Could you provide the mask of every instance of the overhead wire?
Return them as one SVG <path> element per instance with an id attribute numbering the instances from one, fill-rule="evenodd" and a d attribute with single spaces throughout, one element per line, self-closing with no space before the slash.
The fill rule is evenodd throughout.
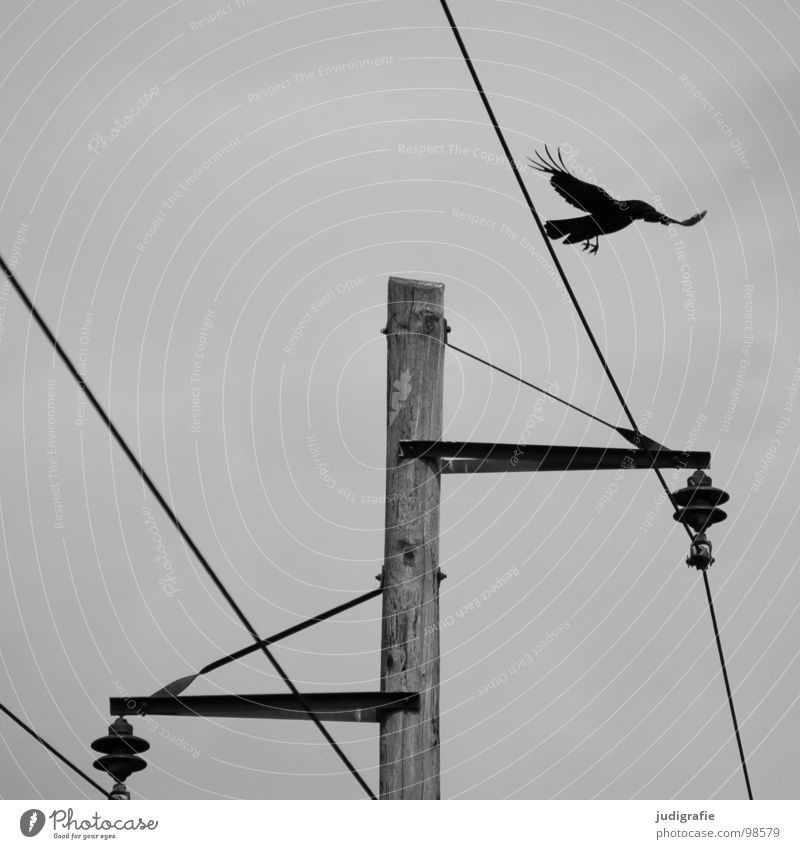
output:
<path id="1" fill-rule="evenodd" d="M 607 377 L 636 436 L 642 436 L 635 419 L 603 353 L 549 238 L 546 234 L 545 228 L 522 177 L 478 75 L 474 65 L 446 0 L 439 0 L 455 39 L 514 176 L 557 271 Z M 751 784 L 734 703 L 708 578 L 706 570 L 702 570 L 703 577 L 732 720 L 742 769 L 749 799 L 753 799 Z M 674 509 L 678 511 L 678 505 L 660 470 L 654 466 L 654 470 Z M 643 437 L 642 447 L 652 458 L 652 442 Z M 694 535 L 686 522 L 682 522 L 690 540 L 694 541 Z"/>
<path id="2" fill-rule="evenodd" d="M 48 750 L 52 754 L 107 798 L 111 799 L 111 793 L 104 788 L 59 751 L 20 718 L 4 705 L 0 702 L 0 710 L 4 713 L 32 737 Z"/>
<path id="3" fill-rule="evenodd" d="M 501 129 L 458 28 L 446 0 L 439 0 L 462 54 L 514 176 L 543 239 L 564 286 L 580 319 L 606 375 L 614 390 L 626 415 L 635 431 L 639 432 L 634 418 L 599 345 L 554 249 L 546 234 L 543 223 L 537 211 Z"/>
<path id="4" fill-rule="evenodd" d="M 256 630 L 173 510 L 94 394 L 33 303 L 2 256 L 0 254 L 0 267 L 65 366 L 79 386 L 147 487 L 204 570 L 255 642 L 260 644 L 260 648 L 285 685 L 297 699 L 304 712 L 315 725 L 354 778 L 372 800 L 378 799 L 344 752 L 336 742 L 270 650 L 263 642 Z"/>
<path id="5" fill-rule="evenodd" d="M 702 574 L 715 636 L 715 639 L 726 689 L 729 707 L 734 725 L 739 753 L 749 799 L 754 799 L 744 752 L 729 679 L 724 655 L 713 601 L 708 577 L 707 569 L 702 569 Z"/>

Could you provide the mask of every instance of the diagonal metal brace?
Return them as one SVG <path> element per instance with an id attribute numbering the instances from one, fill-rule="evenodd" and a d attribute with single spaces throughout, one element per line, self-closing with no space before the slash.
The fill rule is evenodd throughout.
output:
<path id="1" fill-rule="evenodd" d="M 313 625 L 331 618 L 379 595 L 383 592 L 382 588 L 378 588 L 308 619 L 269 637 L 214 661 L 205 666 L 197 672 L 180 678 L 168 684 L 154 693 L 152 697 L 171 696 L 177 696 L 190 686 L 197 678 L 228 664 L 260 649 L 307 629 Z"/>

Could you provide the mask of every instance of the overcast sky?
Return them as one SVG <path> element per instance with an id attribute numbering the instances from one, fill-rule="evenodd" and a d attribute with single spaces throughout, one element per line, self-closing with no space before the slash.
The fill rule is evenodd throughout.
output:
<path id="1" fill-rule="evenodd" d="M 439 5 L 435 0 L 323 2 L 197 0 L 47 3 L 6 0 L 0 23 L 0 249 L 259 631 L 268 635 L 374 587 L 383 552 L 386 286 L 390 274 L 443 282 L 452 341 L 621 425 L 624 417 L 570 303 L 564 298 Z M 797 3 L 453 0 L 451 7 L 518 162 L 547 143 L 614 195 L 660 203 L 676 219 L 707 209 L 703 223 L 686 231 L 642 223 L 602 240 L 596 257 L 566 245 L 556 249 L 643 432 L 672 448 L 711 451 L 713 482 L 731 493 L 728 522 L 713 528 L 712 585 L 756 798 L 798 797 L 798 674 L 800 371 L 797 214 L 800 10 Z M 744 798 L 745 792 L 701 577 L 683 564 L 688 544 L 651 472 L 446 477 L 441 490 L 442 793 L 447 798 Z M 12 291 L 0 292 L 0 572 L 1 700 L 85 769 L 91 770 L 90 741 L 106 732 L 109 696 L 145 695 L 250 641 L 77 389 Z M 151 798 L 362 798 L 361 791 L 310 723 L 156 717 L 133 725 L 151 744 L 147 769 L 129 781 L 134 795 Z M 446 352 L 445 436 L 459 440 L 625 446 L 614 433 L 454 353 Z M 377 600 L 279 645 L 275 655 L 305 691 L 378 689 L 380 604 Z M 7 719 L 0 716 L 0 796 L 14 798 L 96 795 Z M 263 656 L 255 655 L 196 682 L 188 693 L 284 691 Z M 329 729 L 377 788 L 377 727 L 335 723 Z M 523 176 L 544 218 L 575 213 L 529 168 Z M 673 490 L 687 474 L 666 474 Z"/>

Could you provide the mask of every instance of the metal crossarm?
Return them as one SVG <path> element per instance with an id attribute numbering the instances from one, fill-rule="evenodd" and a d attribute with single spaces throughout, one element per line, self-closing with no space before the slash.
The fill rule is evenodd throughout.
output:
<path id="1" fill-rule="evenodd" d="M 419 693 L 407 692 L 336 692 L 330 693 L 304 693 L 302 701 L 291 693 L 273 694 L 223 695 L 140 697 L 114 697 L 110 699 L 110 713 L 117 716 L 134 715 L 155 715 L 305 720 L 309 718 L 307 706 L 324 721 L 347 722 L 378 722 L 382 714 L 392 710 L 419 711 Z"/>
<path id="2" fill-rule="evenodd" d="M 499 473 L 508 472 L 613 470 L 623 468 L 647 469 L 652 468 L 693 468 L 706 469 L 710 467 L 710 452 L 685 452 L 662 449 L 656 451 L 618 448 L 548 445 L 530 445 L 409 440 L 400 442 L 401 457 L 409 459 L 433 459 L 441 461 L 441 474 Z"/>

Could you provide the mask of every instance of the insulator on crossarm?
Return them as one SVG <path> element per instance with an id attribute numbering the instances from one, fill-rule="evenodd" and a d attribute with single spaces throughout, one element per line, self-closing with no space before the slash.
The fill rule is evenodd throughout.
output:
<path id="1" fill-rule="evenodd" d="M 115 782 L 110 798 L 118 800 L 130 799 L 130 793 L 124 783 L 133 772 L 142 771 L 147 765 L 146 761 L 138 755 L 150 748 L 150 744 L 142 738 L 133 735 L 133 726 L 123 717 L 118 717 L 109 727 L 107 735 L 97 739 L 91 745 L 94 750 L 105 754 L 93 762 L 93 766 L 111 776 Z"/>
<path id="2" fill-rule="evenodd" d="M 705 532 L 707 528 L 727 518 L 727 514 L 717 505 L 725 503 L 730 499 L 728 493 L 712 485 L 712 479 L 699 469 L 688 478 L 687 486 L 675 492 L 673 498 L 678 507 L 673 517 L 676 521 L 684 523 L 694 531 L 694 535 L 686 565 L 703 571 L 713 564 L 712 545 Z"/>
<path id="3" fill-rule="evenodd" d="M 678 490 L 674 493 L 674 499 L 679 508 L 675 513 L 673 517 L 676 521 L 685 522 L 697 533 L 701 533 L 711 526 L 726 519 L 728 515 L 717 506 L 729 501 L 729 495 L 724 491 L 711 485 L 713 480 L 699 469 L 689 477 L 686 487 Z"/>

